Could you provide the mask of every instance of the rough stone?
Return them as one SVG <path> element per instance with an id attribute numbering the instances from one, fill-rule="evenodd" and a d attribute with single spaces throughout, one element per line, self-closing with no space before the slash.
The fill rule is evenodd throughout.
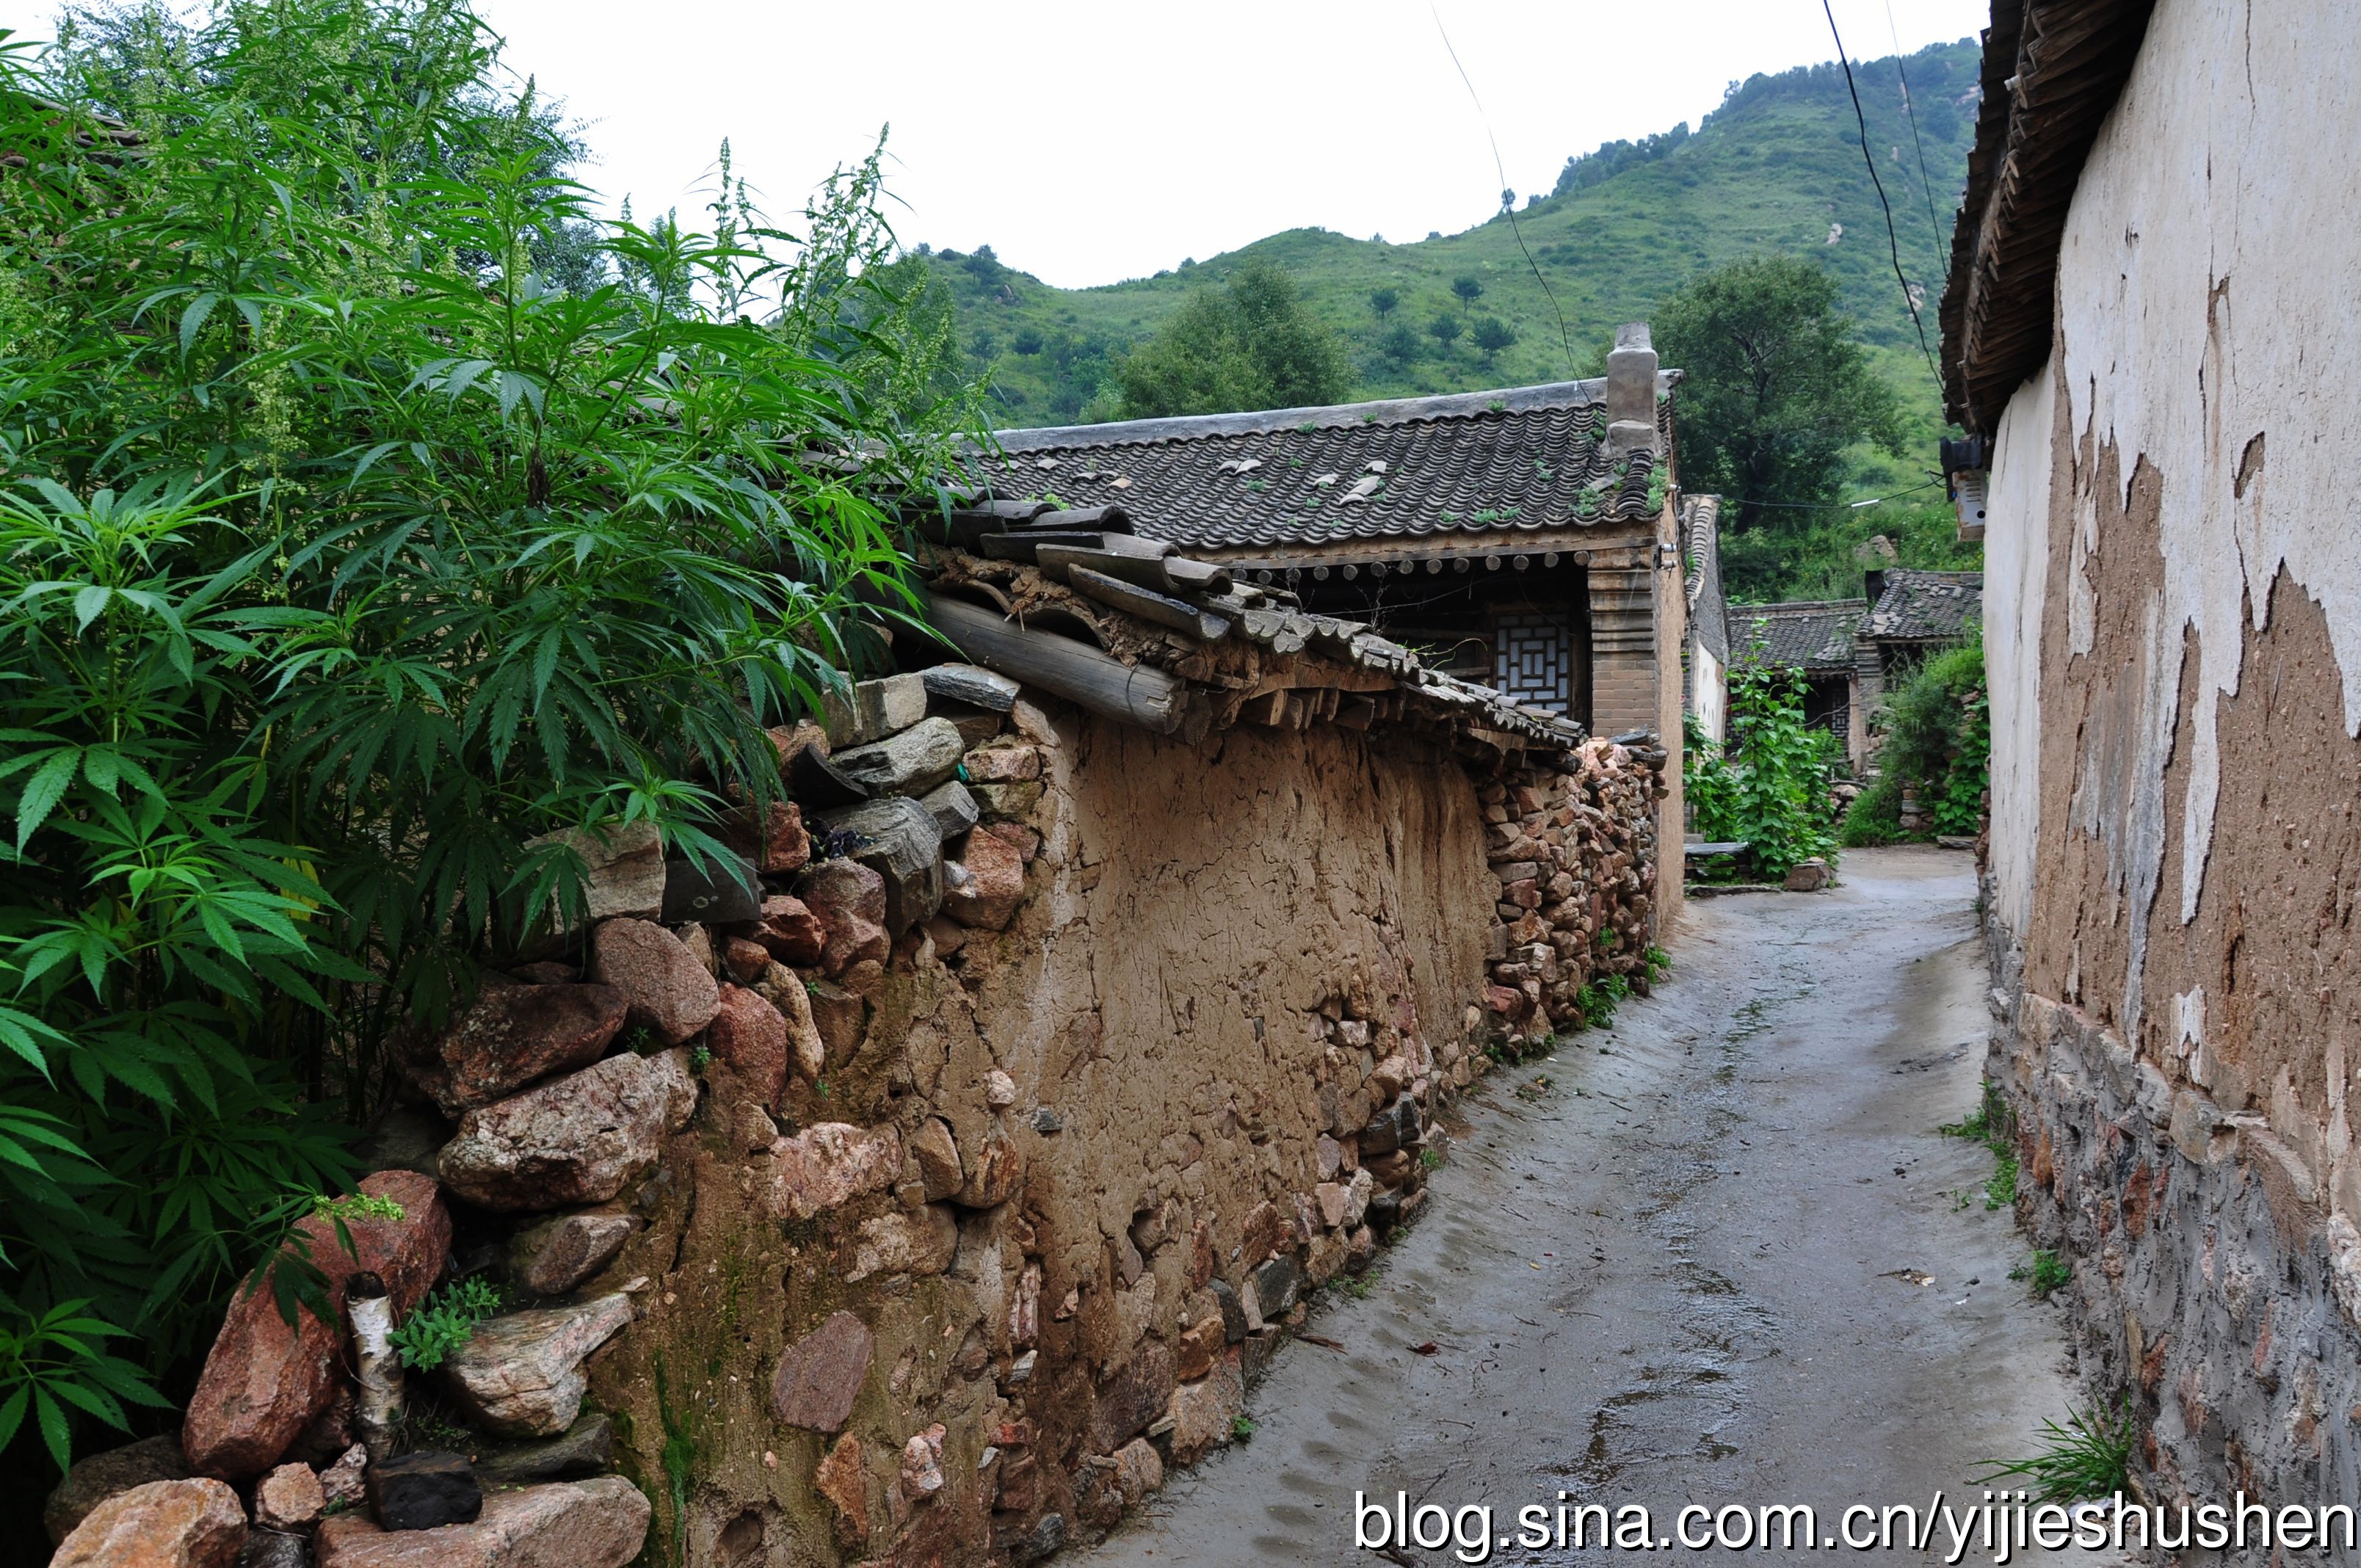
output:
<path id="1" fill-rule="evenodd" d="M 712 1056 L 727 1064 L 755 1098 L 765 1105 L 775 1103 L 785 1085 L 790 1066 L 791 1044 L 787 1022 L 776 1008 L 755 991 L 733 984 L 721 988 L 719 1006 L 707 1036 Z"/>
<path id="2" fill-rule="evenodd" d="M 881 1274 L 934 1275 L 944 1272 L 951 1264 L 959 1241 L 959 1228 L 948 1204 L 928 1203 L 913 1212 L 898 1212 L 873 1217 L 862 1223 L 854 1242 L 852 1261 L 842 1277 L 850 1284 Z"/>
<path id="3" fill-rule="evenodd" d="M 1038 780 L 1010 784 L 976 784 L 972 787 L 988 824 L 994 820 L 1020 820 L 1029 816 L 1041 800 L 1045 789 Z"/>
<path id="4" fill-rule="evenodd" d="M 801 805 L 791 801 L 775 801 L 759 811 L 751 806 L 731 814 L 723 823 L 722 839 L 755 863 L 763 875 L 785 875 L 800 870 L 810 861 L 810 839 L 802 818 Z"/>
<path id="5" fill-rule="evenodd" d="M 1249 1268 L 1261 1262 L 1279 1243 L 1284 1223 L 1276 1205 L 1265 1201 L 1250 1211 L 1242 1224 L 1240 1258 Z"/>
<path id="6" fill-rule="evenodd" d="M 1164 1475 L 1161 1460 L 1152 1444 L 1144 1439 L 1136 1439 L 1113 1453 L 1115 1478 L 1126 1504 L 1135 1507 L 1163 1486 Z"/>
<path id="7" fill-rule="evenodd" d="M 1268 1260 L 1253 1271 L 1254 1283 L 1262 1311 L 1267 1319 L 1278 1317 L 1291 1309 L 1298 1298 L 1301 1284 L 1301 1270 L 1291 1256 L 1283 1255 Z"/>
<path id="8" fill-rule="evenodd" d="M 992 1069 L 985 1073 L 983 1081 L 986 1104 L 994 1110 L 1005 1110 L 1014 1105 L 1018 1098 L 1018 1091 L 1013 1077 L 1001 1069 Z"/>
<path id="9" fill-rule="evenodd" d="M 368 1453 L 365 1446 L 357 1442 L 351 1445 L 332 1464 L 319 1473 L 325 1504 L 339 1507 L 352 1507 L 365 1500 Z"/>
<path id="10" fill-rule="evenodd" d="M 489 978 L 485 986 L 439 1036 L 396 1046 L 397 1058 L 405 1074 L 449 1116 L 497 1100 L 548 1074 L 572 1070 L 598 1059 L 626 1022 L 628 998 L 605 985 L 518 984 Z"/>
<path id="11" fill-rule="evenodd" d="M 309 1465 L 292 1462 L 277 1466 L 258 1483 L 254 1497 L 254 1522 L 274 1530 L 290 1531 L 304 1530 L 317 1521 L 325 1507 L 325 1497 L 317 1475 Z"/>
<path id="12" fill-rule="evenodd" d="M 776 960 L 771 951 L 760 942 L 738 937 L 730 937 L 724 939 L 720 958 L 721 970 L 739 984 L 752 985 L 759 981 Z"/>
<path id="13" fill-rule="evenodd" d="M 177 1435 L 158 1435 L 77 1459 L 47 1498 L 42 1520 L 52 1545 L 61 1541 L 91 1511 L 105 1499 L 154 1481 L 186 1479 L 192 1474 Z"/>
<path id="14" fill-rule="evenodd" d="M 875 870 L 849 859 L 838 859 L 822 862 L 808 872 L 802 885 L 802 898 L 826 932 L 821 965 L 829 977 L 839 976 L 855 963 L 868 959 L 882 959 L 890 953 L 891 940 L 885 929 L 885 881 Z"/>
<path id="15" fill-rule="evenodd" d="M 313 1568 L 313 1557 L 309 1538 L 306 1534 L 286 1532 L 258 1527 L 250 1530 L 238 1560 L 238 1568 Z"/>
<path id="16" fill-rule="evenodd" d="M 1363 1157 L 1389 1153 L 1404 1146 L 1417 1144 L 1420 1137 L 1420 1125 L 1416 1103 L 1408 1096 L 1402 1096 L 1377 1113 L 1360 1131 L 1358 1147 Z"/>
<path id="17" fill-rule="evenodd" d="M 816 1468 L 812 1488 L 829 1502 L 836 1514 L 836 1534 L 840 1544 L 854 1548 L 865 1543 L 869 1533 L 866 1486 L 862 1464 L 862 1446 L 858 1437 L 849 1433 L 840 1437 Z"/>
<path id="18" fill-rule="evenodd" d="M 812 992 L 798 973 L 775 961 L 766 969 L 753 990 L 776 1009 L 786 1023 L 791 1063 L 797 1074 L 807 1081 L 818 1080 L 826 1064 L 826 1043 L 815 1018 Z"/>
<path id="19" fill-rule="evenodd" d="M 1126 1364 L 1099 1385 L 1090 1429 L 1092 1450 L 1109 1453 L 1141 1432 L 1164 1413 L 1175 1386 L 1175 1359 L 1170 1349 L 1153 1340 L 1141 1345 Z"/>
<path id="20" fill-rule="evenodd" d="M 946 1481 L 941 1467 L 942 1447 L 947 1429 L 940 1423 L 936 1423 L 911 1437 L 905 1445 L 901 1455 L 900 1476 L 904 1496 L 912 1500 L 923 1500 L 942 1490 Z"/>
<path id="21" fill-rule="evenodd" d="M 903 1161 L 901 1141 L 891 1129 L 868 1130 L 849 1124 L 823 1122 L 774 1146 L 769 1206 L 773 1218 L 785 1221 L 803 1220 L 837 1207 L 864 1193 L 885 1190 L 898 1178 Z"/>
<path id="22" fill-rule="evenodd" d="M 1235 1343 L 1244 1339 L 1251 1327 L 1240 1295 L 1224 1281 L 1217 1278 L 1211 1281 L 1207 1287 L 1216 1299 L 1226 1341 Z"/>
<path id="23" fill-rule="evenodd" d="M 962 925 L 973 928 L 998 930 L 1006 927 L 1025 895 L 1024 862 L 1016 847 L 995 834 L 971 834 L 961 865 L 967 878 L 943 900 L 945 912 Z"/>
<path id="24" fill-rule="evenodd" d="M 269 1290 L 238 1295 L 230 1306 L 189 1403 L 181 1440 L 192 1470 L 235 1480 L 259 1475 L 278 1462 L 305 1428 L 327 1408 L 335 1390 L 345 1286 L 351 1273 L 367 1268 L 383 1278 L 399 1313 L 412 1309 L 440 1272 L 451 1240 L 451 1219 L 434 1180 L 409 1170 L 375 1172 L 358 1184 L 361 1193 L 391 1200 L 404 1211 L 401 1221 L 353 1218 L 346 1223 L 357 1257 L 345 1252 L 332 1221 L 315 1217 L 300 1222 L 312 1264 L 325 1276 L 333 1324 L 303 1310 L 291 1328 Z"/>
<path id="25" fill-rule="evenodd" d="M 620 1475 L 587 1481 L 557 1483 L 497 1493 L 485 1500 L 479 1516 L 472 1522 L 418 1531 L 386 1531 L 356 1515 L 341 1515 L 323 1522 L 317 1540 L 319 1568 L 624 1568 L 644 1547 L 653 1509 L 644 1494 Z"/>
<path id="26" fill-rule="evenodd" d="M 923 673 L 923 683 L 928 696 L 1005 714 L 1014 707 L 1022 687 L 1012 678 L 972 664 L 948 663 L 930 668 Z"/>
<path id="27" fill-rule="evenodd" d="M 772 957 L 783 964 L 808 966 L 821 962 L 830 932 L 818 916 L 801 898 L 774 894 L 763 901 L 760 924 L 752 930 L 752 938 L 768 950 Z"/>
<path id="28" fill-rule="evenodd" d="M 637 1228 L 637 1222 L 625 1210 L 604 1206 L 560 1215 L 516 1234 L 507 1248 L 507 1276 L 516 1287 L 534 1296 L 555 1296 L 573 1289 L 610 1264 Z"/>
<path id="29" fill-rule="evenodd" d="M 605 1473 L 611 1467 L 613 1442 L 612 1422 L 603 1412 L 580 1416 L 564 1434 L 543 1441 L 520 1443 L 493 1450 L 478 1461 L 475 1469 L 484 1481 L 504 1486 L 590 1476 Z"/>
<path id="30" fill-rule="evenodd" d="M 1179 1334 L 1176 1351 L 1175 1376 L 1182 1382 L 1193 1381 L 1207 1375 L 1227 1343 L 1224 1321 L 1218 1311 L 1201 1318 Z"/>
<path id="31" fill-rule="evenodd" d="M 596 1349 L 633 1321 L 629 1297 L 616 1292 L 576 1305 L 544 1308 L 496 1317 L 478 1324 L 467 1343 L 451 1352 L 444 1364 L 445 1378 L 456 1399 L 478 1425 L 496 1434 L 511 1437 L 550 1437 L 565 1432 L 576 1420 L 588 1382 L 580 1364 Z"/>
<path id="32" fill-rule="evenodd" d="M 1389 1190 L 1399 1190 L 1408 1185 L 1416 1168 L 1415 1157 L 1408 1150 L 1397 1149 L 1385 1154 L 1367 1157 L 1363 1168 L 1375 1180 Z"/>
<path id="33" fill-rule="evenodd" d="M 852 698 L 862 737 L 872 740 L 908 729 L 925 719 L 928 695 L 922 674 L 909 672 L 855 683 Z"/>
<path id="34" fill-rule="evenodd" d="M 771 1409 L 780 1423 L 831 1434 L 842 1428 L 865 1381 L 873 1351 L 873 1340 L 868 1328 L 853 1313 L 839 1310 L 816 1330 L 785 1350 L 773 1382 Z"/>
<path id="35" fill-rule="evenodd" d="M 372 1462 L 367 1473 L 367 1495 L 380 1528 L 389 1532 L 421 1531 L 477 1519 L 484 1504 L 480 1485 L 469 1461 L 460 1453 L 424 1450 Z"/>
<path id="36" fill-rule="evenodd" d="M 454 1192 L 482 1207 L 511 1212 L 606 1202 L 655 1159 L 662 1137 L 684 1125 L 697 1104 L 697 1089 L 683 1049 L 648 1057 L 618 1056 L 493 1106 L 469 1111 L 438 1160 L 443 1180 Z"/>
<path id="37" fill-rule="evenodd" d="M 1177 1387 L 1171 1393 L 1170 1412 L 1175 1421 L 1170 1435 L 1170 1454 L 1175 1464 L 1193 1464 L 1212 1449 L 1232 1441 L 1235 1420 L 1245 1413 L 1245 1387 L 1240 1352 L 1235 1348 L 1226 1352 L 1212 1375 L 1200 1380 Z"/>
<path id="38" fill-rule="evenodd" d="M 663 1046 L 679 1045 L 710 1023 L 719 1003 L 714 977 L 678 938 L 660 925 L 637 919 L 603 922 L 593 933 L 590 947 L 592 978 L 620 993 L 628 1003 L 630 1025 L 648 1030 Z"/>
<path id="39" fill-rule="evenodd" d="M 100 1501 L 66 1537 L 50 1561 L 51 1568 L 233 1568 L 248 1535 L 246 1515 L 236 1493 L 223 1482 L 207 1477 L 149 1481 Z"/>
<path id="40" fill-rule="evenodd" d="M 830 759 L 841 773 L 865 784 L 879 795 L 920 795 L 956 775 L 965 749 L 956 726 L 945 718 L 928 718 L 881 741 L 836 752 Z"/>
<path id="41" fill-rule="evenodd" d="M 563 844 L 579 856 L 584 865 L 585 922 L 591 923 L 612 918 L 654 918 L 660 913 L 664 895 L 665 875 L 660 833 L 654 823 L 643 821 L 611 828 L 560 831 L 529 839 L 523 847 L 528 852 L 552 844 Z"/>
<path id="42" fill-rule="evenodd" d="M 910 1136 L 906 1146 L 918 1164 L 927 1200 L 930 1202 L 951 1197 L 964 1184 L 964 1175 L 954 1133 L 949 1124 L 939 1117 L 928 1117 Z"/>
<path id="43" fill-rule="evenodd" d="M 1032 745 L 996 743 L 967 753 L 963 765 L 968 777 L 977 784 L 1012 784 L 1038 779 L 1042 775 L 1040 752 Z"/>
<path id="44" fill-rule="evenodd" d="M 884 892 L 883 925 L 888 936 L 897 937 L 936 913 L 943 904 L 942 836 L 933 814 L 920 802 L 895 794 L 842 810 L 832 821 L 840 830 L 858 833 L 866 841 L 852 850 L 852 860 L 881 876 Z"/>
<path id="45" fill-rule="evenodd" d="M 702 865 L 686 857 L 667 861 L 665 889 L 660 919 L 666 927 L 696 922 L 710 926 L 732 925 L 759 918 L 763 894 L 755 861 L 728 850 L 708 858 Z"/>
<path id="46" fill-rule="evenodd" d="M 862 1041 L 866 1013 L 866 1000 L 857 993 L 828 981 L 811 986 L 807 999 L 814 1025 L 821 1045 L 825 1064 L 840 1067 L 854 1058 Z"/>
<path id="47" fill-rule="evenodd" d="M 1826 889 L 1833 882 L 1833 873 L 1827 861 L 1820 857 L 1812 857 L 1799 861 L 1788 871 L 1784 883 L 1785 890 L 1791 892 L 1813 892 Z"/>
<path id="48" fill-rule="evenodd" d="M 1042 842 L 1040 834 L 1029 826 L 1018 822 L 1001 821 L 986 824 L 983 830 L 1017 849 L 1021 861 L 1028 864 L 1038 856 Z"/>
<path id="49" fill-rule="evenodd" d="M 962 783 L 953 779 L 919 796 L 919 804 L 926 808 L 935 821 L 940 838 L 945 843 L 955 839 L 976 827 L 981 818 L 981 810 L 973 795 Z"/>
<path id="50" fill-rule="evenodd" d="M 953 1201 L 963 1207 L 979 1210 L 995 1207 L 1014 1197 L 1023 1181 L 1024 1167 L 1023 1157 L 1003 1129 L 994 1124 L 969 1166 L 967 1178 Z"/>

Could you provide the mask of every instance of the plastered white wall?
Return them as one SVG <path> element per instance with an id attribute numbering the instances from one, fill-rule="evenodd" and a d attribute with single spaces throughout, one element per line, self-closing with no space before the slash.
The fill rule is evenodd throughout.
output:
<path id="1" fill-rule="evenodd" d="M 2054 378 L 2047 366 L 2017 393 L 2004 413 L 1997 433 L 1988 497 L 1984 572 L 1984 629 L 1990 721 L 1992 812 L 1990 851 L 1994 912 L 2011 932 L 2021 934 L 2029 927 L 2039 824 L 2038 762 L 2040 751 L 2039 658 L 2048 556 L 2047 516 L 2053 467 L 2050 434 L 2055 411 Z"/>
<path id="2" fill-rule="evenodd" d="M 2361 437 L 2348 389 L 2361 362 L 2361 0 L 2291 0 L 2275 5 L 2159 0 L 2133 73 L 2082 173 L 2062 242 L 2059 280 L 2059 359 L 2075 441 L 2118 448 L 2127 486 L 2143 460 L 2161 477 L 2163 587 L 2145 619 L 2149 655 L 2136 721 L 2122 727 L 2125 794 L 2076 803 L 2110 843 L 2119 888 L 2140 914 L 2161 894 L 2190 920 L 2203 886 L 2220 778 L 2215 706 L 2240 686 L 2244 615 L 2263 625 L 2271 581 L 2281 566 L 2322 605 L 2341 672 L 2346 731 L 2361 734 L 2361 524 L 2355 500 Z M 2039 722 L 2033 707 L 2048 524 L 2048 372 L 2013 401 L 1998 442 L 1988 548 L 1987 619 L 2006 646 L 1994 665 L 1994 860 L 2005 912 L 2021 919 L 2031 892 Z M 2175 682 L 2184 629 L 2194 626 L 2201 642 L 2180 885 L 2162 890 L 2166 766 L 2180 716 Z M 2099 541 L 2092 477 L 2079 473 L 2069 588 L 2070 640 L 2087 649 L 2091 625 L 2082 564 Z M 2136 918 L 2124 1022 L 2138 1025 L 2145 919 Z M 2241 465 L 2260 437 L 2261 469 L 2236 493 Z"/>

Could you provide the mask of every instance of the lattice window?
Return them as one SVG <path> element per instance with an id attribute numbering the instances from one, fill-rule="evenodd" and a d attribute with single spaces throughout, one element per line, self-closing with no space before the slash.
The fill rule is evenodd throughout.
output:
<path id="1" fill-rule="evenodd" d="M 1528 613 L 1499 615 L 1496 620 L 1495 685 L 1517 703 L 1561 716 L 1570 713 L 1572 642 L 1565 626 L 1549 616 Z"/>

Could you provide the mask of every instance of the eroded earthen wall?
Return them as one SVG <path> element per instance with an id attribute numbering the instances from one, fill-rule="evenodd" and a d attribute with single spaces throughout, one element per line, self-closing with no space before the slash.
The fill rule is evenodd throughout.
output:
<path id="1" fill-rule="evenodd" d="M 2006 411 L 1993 474 L 1985 615 L 1994 708 L 1990 913 L 2009 985 L 1995 1070 L 2016 1105 L 2029 1210 L 2044 1241 L 2070 1246 L 2084 1348 L 2103 1388 L 2133 1396 L 2147 1424 L 2147 1483 L 2166 1497 L 2246 1489 L 2280 1503 L 2349 1499 L 2361 1486 L 2361 1173 L 2348 1120 L 2361 992 L 2350 980 L 2361 851 L 2361 538 L 2350 486 L 2361 433 L 2323 388 L 2352 372 L 2361 332 L 2350 305 L 2361 276 L 2349 247 L 2323 245 L 2318 220 L 2361 199 L 2361 160 L 2319 157 L 2318 134 L 2361 99 L 2361 64 L 2312 42 L 2319 12 L 2162 0 L 2126 90 L 2083 172 L 2062 247 L 2054 356 Z"/>
<path id="2" fill-rule="evenodd" d="M 1021 733 L 969 753 L 972 773 L 1020 778 L 990 787 L 982 828 L 1025 850 L 1022 901 L 1005 932 L 935 919 L 899 940 L 884 964 L 810 985 L 827 1070 L 762 1104 L 716 1059 L 698 1111 L 639 1199 L 649 1224 L 603 1277 L 637 1285 L 638 1320 L 592 1363 L 592 1401 L 617 1413 L 623 1467 L 657 1498 L 654 1561 L 720 1564 L 1029 1561 L 1110 1525 L 1181 1464 L 1230 1440 L 1248 1384 L 1317 1284 L 1367 1261 L 1423 1198 L 1422 1146 L 1433 1110 L 1512 1028 L 1538 1028 L 1561 981 L 1637 965 L 1648 938 L 1656 774 L 1623 749 L 1592 742 L 1567 771 L 1477 778 L 1453 755 L 1405 735 L 1336 728 L 1236 729 L 1193 747 L 1068 712 L 1049 727 L 1020 705 Z M 1553 917 L 1504 899 L 1500 859 L 1552 852 L 1579 869 L 1611 839 L 1598 877 L 1556 881 Z"/>

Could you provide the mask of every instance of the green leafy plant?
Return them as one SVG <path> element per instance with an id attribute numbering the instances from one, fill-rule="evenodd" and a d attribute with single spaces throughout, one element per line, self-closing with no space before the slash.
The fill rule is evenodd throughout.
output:
<path id="1" fill-rule="evenodd" d="M 1980 1486 L 2001 1480 L 2030 1481 L 2036 1501 L 2063 1503 L 2109 1497 L 2126 1486 L 2131 1456 L 2136 1442 L 2137 1425 L 2126 1398 L 2111 1418 L 2103 1408 L 2070 1409 L 2065 1425 L 2045 1420 L 2041 1451 L 2028 1458 L 2013 1462 L 1987 1461 L 1993 1468 L 1973 1479 Z"/>
<path id="2" fill-rule="evenodd" d="M 2071 1264 L 2060 1258 L 2053 1250 L 2040 1249 L 2033 1253 L 2028 1262 L 2012 1270 L 2009 1277 L 2027 1282 L 2037 1298 L 2046 1299 L 2056 1290 L 2070 1281 L 2073 1272 Z"/>
<path id="3" fill-rule="evenodd" d="M 1244 1415 L 1233 1417 L 1229 1426 L 1232 1437 L 1240 1442 L 1249 1441 L 1258 1429 L 1257 1423 Z"/>
<path id="4" fill-rule="evenodd" d="M 1686 785 L 1698 830 L 1709 840 L 1746 842 L 1745 859 L 1758 875 L 1782 880 L 1797 861 L 1833 855 L 1836 844 L 1828 802 L 1838 756 L 1833 736 L 1805 721 L 1806 682 L 1800 670 L 1769 663 L 1759 644 L 1733 663 L 1729 674 L 1729 743 L 1717 747 L 1692 718 L 1685 723 Z"/>
<path id="5" fill-rule="evenodd" d="M 1983 1144 L 1994 1157 L 1994 1172 L 1983 1185 L 1986 1210 L 1997 1211 L 2014 1204 L 2019 1168 L 2012 1136 L 2014 1120 L 1996 1085 L 1986 1080 L 1975 1109 L 1959 1123 L 1941 1124 L 1938 1130 L 1944 1135 Z"/>
<path id="6" fill-rule="evenodd" d="M 504 1290 L 489 1279 L 478 1276 L 453 1281 L 423 1302 L 392 1331 L 391 1342 L 404 1365 L 423 1372 L 439 1367 L 450 1354 L 469 1343 L 475 1325 L 502 1310 L 506 1298 Z"/>
<path id="7" fill-rule="evenodd" d="M 57 1304 L 38 1316 L 18 1311 L 12 1321 L 0 1321 L 0 1387 L 9 1391 L 0 1401 L 0 1450 L 12 1442 L 29 1411 L 51 1459 L 63 1470 L 70 1457 L 69 1410 L 77 1410 L 123 1432 L 130 1431 L 124 1403 L 163 1409 L 170 1404 L 148 1387 L 137 1365 L 105 1352 L 105 1341 L 126 1337 L 126 1331 L 86 1314 L 87 1300 L 71 1300 Z"/>
<path id="8" fill-rule="evenodd" d="M 311 1212 L 316 1217 L 346 1223 L 357 1219 L 398 1223 L 405 1218 L 405 1211 L 399 1201 L 380 1195 L 357 1194 L 341 1198 L 333 1198 L 324 1194 L 313 1196 Z"/>
<path id="9" fill-rule="evenodd" d="M 1916 785 L 1935 834 L 1967 836 L 1981 829 L 1983 798 L 1989 784 L 1990 724 L 1980 628 L 1967 643 L 1928 656 L 1890 690 L 1872 721 L 1883 738 L 1877 757 L 1880 776 L 1853 802 L 1841 827 L 1847 844 L 1894 842 L 1909 837 L 1900 823 L 1901 791 L 1905 781 Z"/>
<path id="10" fill-rule="evenodd" d="M 281 1311 L 326 1310 L 319 1266 L 297 1225 L 354 1175 L 348 1126 L 384 1102 L 390 1034 L 445 1015 L 530 932 L 583 910 L 581 833 L 655 828 L 671 852 L 709 856 L 726 804 L 776 794 L 776 767 L 763 734 L 881 652 L 880 624 L 912 624 L 904 526 L 881 498 L 931 490 L 980 422 L 979 391 L 883 220 L 878 154 L 829 181 L 789 233 L 757 214 L 726 162 L 703 224 L 604 220 L 564 172 L 580 150 L 500 69 L 494 38 L 464 6 L 434 0 L 280 0 L 272 5 L 81 15 L 53 49 L 0 45 L 0 1321 L 119 1323 L 142 1378 L 185 1376 L 236 1288 L 269 1288 Z M 0 1362 L 0 1399 L 93 1419 L 115 1365 L 85 1330 Z"/>

